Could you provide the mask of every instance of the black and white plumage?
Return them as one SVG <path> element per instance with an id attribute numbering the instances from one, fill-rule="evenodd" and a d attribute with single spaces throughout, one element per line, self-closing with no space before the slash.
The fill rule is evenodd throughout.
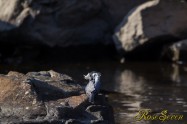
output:
<path id="1" fill-rule="evenodd" d="M 91 72 L 86 75 L 84 75 L 84 78 L 87 80 L 89 80 L 89 82 L 85 88 L 85 91 L 89 99 L 89 102 L 94 103 L 94 98 L 97 93 L 98 95 L 101 85 L 100 78 L 101 74 L 98 72 L 92 71 L 94 72 Z"/>

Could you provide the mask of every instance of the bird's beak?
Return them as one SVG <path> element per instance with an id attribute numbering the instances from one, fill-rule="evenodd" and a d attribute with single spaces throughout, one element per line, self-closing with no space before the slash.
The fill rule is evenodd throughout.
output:
<path id="1" fill-rule="evenodd" d="M 83 75 L 85 79 L 89 79 L 89 77 L 90 79 L 89 74 L 85 75 Z"/>
<path id="2" fill-rule="evenodd" d="M 84 75 L 84 79 L 88 79 L 89 78 L 88 74 L 86 75 Z"/>

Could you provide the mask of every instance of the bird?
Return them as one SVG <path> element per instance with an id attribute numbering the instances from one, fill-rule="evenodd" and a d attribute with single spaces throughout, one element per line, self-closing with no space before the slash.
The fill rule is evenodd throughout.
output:
<path id="1" fill-rule="evenodd" d="M 86 80 L 90 80 L 89 81 L 85 88 L 86 95 L 88 96 L 89 102 L 94 103 L 94 99 L 95 95 L 97 95 L 99 93 L 101 85 L 100 79 L 101 75 L 101 73 L 94 71 L 91 72 L 86 75 L 84 75 L 84 77 Z"/>

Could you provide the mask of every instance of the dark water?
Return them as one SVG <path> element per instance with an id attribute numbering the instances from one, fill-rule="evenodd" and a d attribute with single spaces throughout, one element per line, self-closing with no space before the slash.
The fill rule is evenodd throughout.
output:
<path id="1" fill-rule="evenodd" d="M 121 64 L 116 62 L 109 62 L 102 61 L 98 62 L 64 63 L 37 64 L 32 65 L 11 66 L 1 65 L 0 67 L 1 73 L 6 73 L 11 70 L 19 71 L 25 73 L 29 71 L 54 70 L 58 72 L 65 73 L 71 76 L 76 80 L 80 82 L 84 82 L 82 75 L 94 70 L 102 72 L 102 90 L 106 92 L 110 103 L 114 109 L 114 113 L 116 124 L 162 124 L 162 121 L 136 121 L 134 118 L 140 110 L 145 109 L 152 109 L 152 114 L 159 113 L 164 110 L 168 110 L 168 114 L 181 114 L 184 116 L 182 120 L 178 121 L 167 121 L 163 124 L 187 124 L 187 65 L 180 65 L 164 63 L 138 62 L 134 62 Z"/>

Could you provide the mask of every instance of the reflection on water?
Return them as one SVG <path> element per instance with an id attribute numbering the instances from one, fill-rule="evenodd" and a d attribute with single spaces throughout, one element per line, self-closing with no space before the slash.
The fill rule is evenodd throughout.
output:
<path id="1" fill-rule="evenodd" d="M 144 82 L 145 82 L 143 77 L 141 76 L 136 76 L 131 70 L 127 70 L 121 71 L 117 70 L 119 71 L 116 71 L 115 76 L 115 85 L 114 89 L 116 92 L 125 93 L 127 95 L 135 95 L 133 96 L 137 95 L 136 96 L 142 92 L 144 92 L 141 90 L 145 88 L 142 87 L 144 86 Z"/>
<path id="2" fill-rule="evenodd" d="M 168 110 L 169 113 L 176 113 L 185 115 L 183 121 L 169 121 L 163 124 L 187 124 L 187 67 L 184 65 L 179 65 L 163 63 L 129 63 L 121 64 L 114 62 L 89 62 L 85 63 L 75 63 L 67 64 L 69 63 L 60 64 L 54 63 L 39 65 L 23 65 L 18 67 L 0 66 L 1 73 L 6 73 L 10 70 L 14 70 L 22 72 L 48 70 L 52 69 L 59 72 L 65 73 L 72 76 L 76 80 L 80 82 L 85 82 L 83 79 L 83 75 L 90 71 L 96 70 L 102 72 L 102 83 L 103 81 L 102 89 L 105 91 L 111 91 L 108 95 L 109 102 L 113 106 L 115 114 L 115 119 L 117 124 L 161 124 L 161 121 L 143 121 L 137 122 L 134 118 L 137 114 L 139 110 L 144 109 L 151 109 L 153 113 L 159 113 L 163 110 Z"/>
<path id="3" fill-rule="evenodd" d="M 110 98 L 113 105 L 116 114 L 115 115 L 116 121 L 117 123 L 134 122 L 134 120 L 133 119 L 141 108 L 141 101 L 142 97 L 141 94 L 143 94 L 144 90 L 144 82 L 145 82 L 142 76 L 136 76 L 131 70 L 125 69 L 126 70 L 122 71 L 117 70 L 114 79 L 115 77 L 115 86 L 113 90 L 119 93 L 117 94 L 112 94 L 109 96 L 109 100 Z"/>
<path id="4" fill-rule="evenodd" d="M 177 65 L 157 64 L 153 64 L 149 63 L 147 64 L 143 64 L 129 65 L 128 67 L 124 68 L 117 69 L 115 74 L 114 79 L 116 85 L 114 87 L 114 91 L 118 92 L 118 94 L 109 95 L 109 99 L 111 100 L 111 103 L 114 107 L 116 123 L 123 124 L 129 123 L 130 124 L 159 124 L 163 122 L 157 121 L 143 121 L 137 122 L 134 118 L 141 109 L 151 109 L 153 113 L 159 113 L 164 110 L 168 110 L 170 114 L 174 113 L 183 114 L 184 116 L 183 121 L 169 121 L 164 123 L 169 124 L 185 124 L 187 121 L 187 72 L 185 67 Z"/>

